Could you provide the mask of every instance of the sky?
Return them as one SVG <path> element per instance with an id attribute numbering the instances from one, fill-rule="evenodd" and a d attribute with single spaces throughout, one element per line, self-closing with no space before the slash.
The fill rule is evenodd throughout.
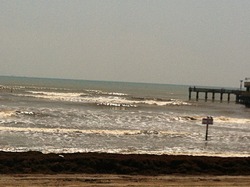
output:
<path id="1" fill-rule="evenodd" d="M 0 75 L 55 78 L 138 82 L 190 85 L 239 87 L 240 81 L 250 76 L 250 0 L 244 0 L 70 0 L 0 0 Z"/>

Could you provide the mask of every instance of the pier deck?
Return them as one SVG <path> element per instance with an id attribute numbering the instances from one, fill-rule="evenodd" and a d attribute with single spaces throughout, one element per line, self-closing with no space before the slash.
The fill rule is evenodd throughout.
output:
<path id="1" fill-rule="evenodd" d="M 240 102 L 240 96 L 242 92 L 241 90 L 232 89 L 228 89 L 220 88 L 222 89 L 214 88 L 210 88 L 194 87 L 189 87 L 189 100 L 191 100 L 192 94 L 192 92 L 195 92 L 196 94 L 196 100 L 199 100 L 199 93 L 204 93 L 205 95 L 205 100 L 206 102 L 208 98 L 208 94 L 211 93 L 212 95 L 212 99 L 214 102 L 215 98 L 215 94 L 220 94 L 220 100 L 222 103 L 223 99 L 223 95 L 226 94 L 227 94 L 227 100 L 229 103 L 231 94 L 235 95 L 236 97 L 235 101 L 238 103 Z"/>

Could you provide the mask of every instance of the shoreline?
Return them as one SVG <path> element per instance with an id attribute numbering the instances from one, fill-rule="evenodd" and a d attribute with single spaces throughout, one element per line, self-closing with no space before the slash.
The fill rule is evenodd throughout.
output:
<path id="1" fill-rule="evenodd" d="M 238 176 L 250 176 L 250 157 L 215 157 L 199 156 L 177 155 L 158 155 L 136 154 L 124 154 L 102 153 L 67 153 L 57 154 L 53 153 L 45 154 L 33 151 L 27 152 L 4 152 L 0 151 L 0 174 L 108 174 L 131 175 L 156 176 L 159 175 L 182 175 L 195 176 L 204 175 L 213 176 L 217 175 Z"/>

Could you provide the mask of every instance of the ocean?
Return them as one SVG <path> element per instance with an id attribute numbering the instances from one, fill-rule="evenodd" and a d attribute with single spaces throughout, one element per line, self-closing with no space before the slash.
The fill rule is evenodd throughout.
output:
<path id="1" fill-rule="evenodd" d="M 137 83 L 79 80 L 36 78 L 0 76 L 0 151 L 22 152 L 27 151 L 39 151 L 45 153 L 99 152 L 129 154 L 158 154 L 181 155 L 198 155 L 227 157 L 232 156 L 241 157 L 250 156 L 250 109 L 235 103 L 232 98 L 230 102 L 217 100 L 213 102 L 211 100 L 205 101 L 201 94 L 199 101 L 188 99 L 188 86 L 180 85 Z M 206 126 L 200 121 L 207 116 L 212 116 L 215 124 L 209 125 L 208 134 L 208 140 L 205 141 Z"/>

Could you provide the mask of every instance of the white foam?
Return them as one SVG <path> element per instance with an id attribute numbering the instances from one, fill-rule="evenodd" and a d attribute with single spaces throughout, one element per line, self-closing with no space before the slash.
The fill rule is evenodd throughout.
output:
<path id="1" fill-rule="evenodd" d="M 54 153 L 60 154 L 67 153 L 89 153 L 93 152 L 104 153 L 109 153 L 130 154 L 137 154 L 158 155 L 179 155 L 198 156 L 219 157 L 225 157 L 223 158 L 234 157 L 250 157 L 250 153 L 244 152 L 240 153 L 230 152 L 209 152 L 198 150 L 183 151 L 181 148 L 175 147 L 177 148 L 172 148 L 161 150 L 152 151 L 146 150 L 139 150 L 130 146 L 128 149 L 115 149 L 95 148 L 83 148 L 85 149 L 79 148 L 56 148 L 48 146 L 43 148 L 39 147 L 35 147 L 31 149 L 26 147 L 20 147 L 16 148 L 5 146 L 1 146 L 0 149 L 1 151 L 14 152 L 23 152 L 32 150 L 36 151 L 40 151 L 45 154 Z"/>
<path id="2" fill-rule="evenodd" d="M 45 153 L 64 153 L 87 152 L 103 152 L 110 153 L 133 154 L 153 154 L 160 155 L 164 154 L 173 155 L 181 155 L 204 156 L 232 157 L 249 157 L 250 153 L 247 151 L 238 152 L 230 151 L 222 151 L 216 150 L 204 149 L 198 146 L 191 145 L 185 148 L 177 145 L 173 147 L 162 147 L 162 149 L 150 150 L 146 147 L 130 146 L 132 147 L 115 148 L 111 145 L 112 146 L 105 146 L 105 145 L 101 148 L 97 146 L 89 147 L 83 149 L 79 147 L 71 147 L 67 148 L 50 146 L 45 146 L 39 147 L 36 145 L 25 147 L 14 147 L 6 145 L 0 145 L 0 150 L 7 151 L 25 151 L 32 150 L 41 151 Z M 59 141 L 61 137 L 77 137 L 81 134 L 105 135 L 120 136 L 131 136 L 132 139 L 134 136 L 153 137 L 160 137 L 163 135 L 167 137 L 179 136 L 183 137 L 188 136 L 193 136 L 194 134 L 190 132 L 165 131 L 151 130 L 121 130 L 91 129 L 78 129 L 56 128 L 36 128 L 14 127 L 0 127 L 0 132 L 4 133 L 7 132 L 19 132 L 28 136 L 32 134 L 37 136 L 37 133 L 46 133 L 42 135 L 45 137 L 58 137 Z"/>
<path id="3" fill-rule="evenodd" d="M 244 118 L 224 117 L 226 116 L 213 116 L 214 125 L 215 124 L 224 124 L 222 125 L 229 124 L 227 125 L 232 124 L 250 124 L 250 119 Z M 204 118 L 207 116 L 201 116 L 195 115 L 193 116 L 181 116 L 173 117 L 174 119 L 179 120 L 184 120 L 188 121 L 192 120 L 199 121 L 201 122 L 203 117 Z"/>
<path id="4" fill-rule="evenodd" d="M 79 97 L 82 95 L 79 93 L 74 93 L 68 92 L 70 93 L 58 92 L 48 92 L 42 91 L 44 92 L 32 91 L 28 91 L 33 94 L 27 96 L 31 96 L 35 97 L 48 99 L 55 100 L 63 100 L 67 101 L 68 99 L 70 102 L 71 98 Z"/>
<path id="5" fill-rule="evenodd" d="M 187 133 L 183 132 L 166 131 L 146 130 L 115 130 L 95 129 L 87 129 L 89 130 L 76 129 L 56 128 L 33 128 L 15 127 L 0 127 L 1 132 L 2 131 L 21 132 L 29 132 L 36 133 L 34 132 L 46 133 L 50 133 L 63 134 L 72 133 L 93 134 L 112 135 L 149 135 L 153 134 L 154 135 L 158 134 L 167 135 L 184 135 Z"/>
<path id="6" fill-rule="evenodd" d="M 8 118 L 15 115 L 16 114 L 15 111 L 11 110 L 3 110 L 5 111 L 0 111 L 0 118 Z"/>
<path id="7" fill-rule="evenodd" d="M 133 103 L 138 104 L 146 104 L 150 105 L 163 106 L 173 105 L 174 106 L 188 105 L 192 105 L 189 103 L 178 100 L 162 101 L 158 101 L 150 99 L 142 101 L 133 101 Z"/>
<path id="8" fill-rule="evenodd" d="M 128 95 L 128 94 L 116 92 L 106 92 L 99 90 L 86 90 L 86 91 L 98 94 L 102 95 L 106 95 L 119 96 L 124 96 Z"/>
<path id="9" fill-rule="evenodd" d="M 215 117 L 214 120 L 220 123 L 228 123 L 243 124 L 248 124 L 250 123 L 250 119 L 244 118 L 235 118 L 231 117 L 219 116 L 220 117 Z"/>
<path id="10" fill-rule="evenodd" d="M 94 103 L 99 105 L 114 106 L 137 107 L 138 104 L 143 104 L 161 106 L 174 105 L 172 106 L 191 105 L 190 103 L 185 102 L 178 100 L 161 101 L 157 101 L 152 99 L 138 101 L 136 100 L 129 100 L 125 98 L 119 96 L 124 96 L 128 94 L 126 94 L 113 92 L 104 92 L 96 90 L 88 90 L 96 93 L 101 94 L 103 95 L 89 96 L 88 94 L 84 93 L 72 93 L 56 92 L 40 91 L 42 92 L 36 91 L 29 91 L 28 93 L 24 94 L 17 94 L 21 96 L 26 96 L 40 98 L 58 101 L 80 102 L 89 103 Z"/>

